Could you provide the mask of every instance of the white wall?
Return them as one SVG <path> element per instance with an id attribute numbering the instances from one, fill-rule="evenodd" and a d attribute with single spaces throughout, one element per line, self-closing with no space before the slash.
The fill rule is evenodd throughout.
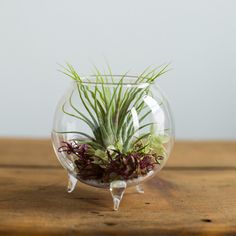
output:
<path id="1" fill-rule="evenodd" d="M 161 86 L 169 96 L 175 117 L 177 139 L 236 139 L 236 110 L 235 106 L 236 94 L 236 1 L 230 0 L 181 0 L 175 1 L 165 0 L 161 1 L 155 0 L 121 0 L 117 1 L 107 0 L 91 1 L 73 0 L 14 0 L 0 0 L 0 136 L 23 136 L 44 137 L 49 136 L 54 108 L 61 94 L 68 85 L 69 80 L 59 73 L 57 63 L 63 63 L 67 61 L 80 68 L 82 74 L 89 73 L 92 63 L 102 67 L 107 59 L 116 73 L 122 73 L 131 68 L 133 72 L 141 72 L 147 65 L 158 65 L 162 63 L 171 61 L 173 70 L 159 81 Z"/>

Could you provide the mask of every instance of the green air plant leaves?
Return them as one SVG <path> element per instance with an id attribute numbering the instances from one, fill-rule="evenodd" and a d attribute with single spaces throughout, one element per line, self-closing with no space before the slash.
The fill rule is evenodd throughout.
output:
<path id="1" fill-rule="evenodd" d="M 131 78 L 126 73 L 120 76 L 118 80 L 115 80 L 117 76 L 113 75 L 110 66 L 108 74 L 103 74 L 95 67 L 95 73 L 92 77 L 94 82 L 93 83 L 89 80 L 84 80 L 76 71 L 73 66 L 67 63 L 65 68 L 63 65 L 61 72 L 75 81 L 76 85 L 76 90 L 71 93 L 68 99 L 62 106 L 62 112 L 74 119 L 77 119 L 85 124 L 90 130 L 92 135 L 76 130 L 64 132 L 57 132 L 63 134 L 73 134 L 79 136 L 74 139 L 82 145 L 85 144 L 90 146 L 90 152 L 89 157 L 92 158 L 93 165 L 98 165 L 102 168 L 106 167 L 107 163 L 119 155 L 131 155 L 133 152 L 150 154 L 155 152 L 159 155 L 166 155 L 164 144 L 168 139 L 168 137 L 155 136 L 152 131 L 156 124 L 145 121 L 152 112 L 144 102 L 143 97 L 148 95 L 151 96 L 150 85 L 160 76 L 167 72 L 169 64 L 153 69 L 147 68 L 133 81 L 131 86 L 125 81 L 126 77 Z M 73 99 L 77 95 L 87 113 L 83 113 Z M 138 117 L 138 127 L 135 127 L 131 111 L 131 108 L 134 109 Z M 121 156 L 120 163 L 125 163 Z"/>
<path id="2" fill-rule="evenodd" d="M 137 131 L 134 129 L 130 112 L 130 107 L 131 103 L 135 107 L 138 114 L 139 114 L 144 110 L 145 104 L 141 97 L 149 93 L 149 87 L 150 83 L 154 82 L 158 77 L 166 72 L 169 64 L 150 70 L 148 67 L 140 76 L 137 76 L 136 83 L 147 83 L 147 85 L 144 89 L 137 86 L 126 90 L 122 95 L 122 90 L 124 90 L 125 85 L 124 80 L 127 75 L 127 73 L 120 77 L 119 81 L 115 83 L 114 82 L 114 77 L 109 66 L 109 75 L 103 75 L 95 66 L 95 73 L 96 83 L 95 87 L 90 88 L 90 83 L 83 83 L 83 81 L 76 71 L 73 66 L 67 63 L 67 67 L 63 67 L 63 73 L 76 81 L 77 81 L 77 91 L 83 105 L 88 113 L 89 117 L 80 112 L 72 102 L 74 91 L 72 92 L 68 102 L 76 114 L 65 111 L 65 103 L 62 108 L 63 112 L 86 123 L 92 131 L 94 135 L 94 142 L 102 146 L 106 150 L 107 146 L 117 144 L 117 149 L 121 151 L 126 151 L 130 150 L 131 140 Z M 140 118 L 141 124 L 145 118 L 152 112 L 149 110 Z M 106 83 L 114 83 L 116 85 L 113 89 L 105 86 Z M 144 124 L 138 129 L 141 129 L 152 124 Z M 138 138 L 138 141 L 142 137 L 147 137 L 148 133 Z M 110 77 L 111 81 L 108 81 Z M 82 135 L 86 137 L 83 133 Z"/>

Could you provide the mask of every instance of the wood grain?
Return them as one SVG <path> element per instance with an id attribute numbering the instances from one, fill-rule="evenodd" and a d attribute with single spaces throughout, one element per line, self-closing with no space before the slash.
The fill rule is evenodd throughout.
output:
<path id="1" fill-rule="evenodd" d="M 214 141 L 200 142 L 196 142 L 183 141 L 175 143 L 174 150 L 167 164 L 168 167 L 211 167 L 236 167 L 236 142 L 218 142 Z M 26 165 L 29 166 L 46 167 L 58 167 L 59 165 L 54 153 L 52 147 L 51 141 L 46 139 L 36 140 L 0 138 L 0 166 L 22 166 Z"/>
<path id="2" fill-rule="evenodd" d="M 58 164 L 52 150 L 49 140 L 31 140 L 1 139 L 0 144 L 0 235 L 133 235 L 236 235 L 236 142 L 178 142 L 170 159 L 167 167 L 162 170 L 157 177 L 144 184 L 145 194 L 138 194 L 131 188 L 127 190 L 118 212 L 112 211 L 112 202 L 109 192 L 80 184 L 74 192 L 70 194 L 65 193 L 66 183 L 66 172 Z"/>

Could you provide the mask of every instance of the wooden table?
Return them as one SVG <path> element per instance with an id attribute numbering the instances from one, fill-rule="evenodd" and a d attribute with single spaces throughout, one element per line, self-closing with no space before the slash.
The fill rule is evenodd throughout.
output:
<path id="1" fill-rule="evenodd" d="M 127 190 L 118 212 L 112 211 L 112 200 L 109 192 L 80 184 L 73 193 L 69 194 L 65 192 L 67 180 L 65 170 L 60 167 L 55 157 L 49 140 L 32 140 L 0 139 L 0 235 L 28 235 L 35 234 L 42 235 L 46 234 L 59 235 L 171 235 L 236 235 L 236 142 L 180 142 L 176 143 L 174 151 L 166 167 L 155 178 L 144 184 L 145 194 L 138 194 L 131 188 Z"/>

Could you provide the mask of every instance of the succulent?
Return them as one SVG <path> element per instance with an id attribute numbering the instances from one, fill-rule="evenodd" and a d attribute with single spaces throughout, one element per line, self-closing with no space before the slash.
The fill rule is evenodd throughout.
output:
<path id="1" fill-rule="evenodd" d="M 96 67 L 94 76 L 96 82 L 94 86 L 90 86 L 92 82 L 87 78 L 85 82 L 71 65 L 67 64 L 63 69 L 63 73 L 76 81 L 78 95 L 88 115 L 84 114 L 73 101 L 74 90 L 66 102 L 62 107 L 62 110 L 65 114 L 81 121 L 91 130 L 93 135 L 90 135 L 79 130 L 65 131 L 55 131 L 63 134 L 70 133 L 76 135 L 73 139 L 64 141 L 57 151 L 66 153 L 73 162 L 80 178 L 89 179 L 98 179 L 104 182 L 108 182 L 115 179 L 131 179 L 148 173 L 165 158 L 166 152 L 164 143 L 168 141 L 168 137 L 156 136 L 152 130 L 156 128 L 154 123 L 146 122 L 146 119 L 151 111 L 144 108 L 147 106 L 142 98 L 151 93 L 150 86 L 158 77 L 167 72 L 168 68 L 168 64 L 154 69 L 147 69 L 140 75 L 134 78 L 133 84 L 143 84 L 145 87 L 135 86 L 129 89 L 124 89 L 127 85 L 125 80 L 127 73 L 120 76 L 118 81 L 114 82 L 115 75 L 112 74 L 109 66 L 109 74 L 102 74 Z M 135 127 L 133 120 L 134 111 L 139 118 L 139 126 Z M 65 110 L 68 103 L 71 110 Z M 112 86 L 104 86 L 110 83 Z"/>

